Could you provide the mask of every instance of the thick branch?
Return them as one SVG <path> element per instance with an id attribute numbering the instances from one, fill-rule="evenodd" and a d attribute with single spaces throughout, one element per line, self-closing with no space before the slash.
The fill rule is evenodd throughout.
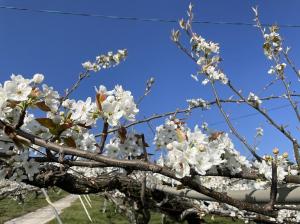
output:
<path id="1" fill-rule="evenodd" d="M 247 203 L 236 200 L 223 193 L 221 193 L 205 187 L 191 177 L 178 178 L 173 171 L 167 168 L 163 167 L 153 164 L 142 161 L 136 160 L 121 160 L 109 158 L 104 156 L 89 152 L 83 151 L 68 147 L 64 147 L 44 140 L 27 133 L 21 130 L 15 130 L 16 134 L 16 138 L 21 142 L 27 142 L 27 144 L 34 144 L 65 155 L 72 155 L 104 163 L 110 166 L 125 168 L 131 168 L 136 170 L 149 171 L 161 174 L 179 181 L 183 184 L 197 191 L 215 199 L 221 202 L 226 203 L 233 206 L 243 210 L 246 210 L 270 216 L 276 216 L 276 212 L 266 210 L 262 208 L 262 206 Z M 5 122 L 0 122 L 0 128 L 6 127 Z"/>

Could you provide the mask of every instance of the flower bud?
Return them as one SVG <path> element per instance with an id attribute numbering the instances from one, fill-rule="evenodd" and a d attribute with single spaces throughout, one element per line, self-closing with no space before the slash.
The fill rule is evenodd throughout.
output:
<path id="1" fill-rule="evenodd" d="M 273 150 L 273 154 L 278 155 L 279 153 L 279 149 L 275 147 Z"/>
<path id="2" fill-rule="evenodd" d="M 44 75 L 42 74 L 38 74 L 38 73 L 34 75 L 32 81 L 37 84 L 38 84 L 42 83 L 44 79 Z"/>
<path id="3" fill-rule="evenodd" d="M 266 155 L 265 158 L 266 161 L 268 161 L 272 159 L 273 158 L 269 155 Z"/>

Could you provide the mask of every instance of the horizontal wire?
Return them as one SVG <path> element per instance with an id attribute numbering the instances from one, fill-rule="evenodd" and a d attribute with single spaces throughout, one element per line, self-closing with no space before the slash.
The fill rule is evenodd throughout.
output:
<path id="1" fill-rule="evenodd" d="M 247 114 L 246 114 L 239 116 L 231 118 L 232 121 L 240 120 L 246 118 L 256 116 L 260 114 L 259 112 L 255 112 Z M 278 110 L 292 106 L 289 104 L 284 104 L 276 107 L 273 107 L 269 109 L 267 109 L 268 112 Z M 215 126 L 221 124 L 226 123 L 225 121 L 221 120 L 219 121 L 218 121 L 208 124 L 211 126 Z M 297 103 L 299 103 L 298 101 Z"/>
<path id="2" fill-rule="evenodd" d="M 107 15 L 97 14 L 83 13 L 79 12 L 63 11 L 55 10 L 41 9 L 23 8 L 12 6 L 10 6 L 0 5 L 0 9 L 5 9 L 19 11 L 24 11 L 40 13 L 58 14 L 63 15 L 79 16 L 88 17 L 93 17 L 105 19 L 122 20 L 132 21 L 149 22 L 170 23 L 178 23 L 178 19 L 174 19 L 152 18 L 148 18 L 130 17 L 126 17 Z M 239 22 L 216 21 L 204 21 L 196 20 L 192 22 L 195 24 L 199 24 L 220 25 L 225 25 L 246 26 L 250 26 L 252 27 L 257 26 L 253 23 Z M 300 28 L 300 25 L 296 24 L 275 24 L 279 27 L 286 28 Z M 272 26 L 273 24 L 264 23 L 263 26 Z"/>

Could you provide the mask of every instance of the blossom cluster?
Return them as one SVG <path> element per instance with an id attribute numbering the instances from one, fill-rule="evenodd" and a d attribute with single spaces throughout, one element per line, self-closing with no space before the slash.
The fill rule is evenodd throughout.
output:
<path id="1" fill-rule="evenodd" d="M 285 153 L 282 155 L 276 156 L 277 176 L 277 178 L 279 182 L 283 182 L 284 178 L 288 175 L 297 175 L 298 171 L 290 168 L 287 158 L 289 156 Z M 257 167 L 260 174 L 264 175 L 264 176 L 267 180 L 271 180 L 272 178 L 272 161 L 276 158 L 274 158 L 270 156 L 265 156 L 262 161 L 262 162 L 255 161 L 254 166 Z"/>
<path id="2" fill-rule="evenodd" d="M 89 71 L 92 71 L 97 72 L 102 68 L 109 68 L 109 67 L 118 65 L 119 63 L 127 57 L 127 50 L 125 49 L 121 50 L 118 50 L 118 52 L 114 54 L 114 53 L 110 51 L 105 55 L 103 55 L 97 56 L 95 62 L 85 61 L 87 62 L 82 63 L 83 68 Z"/>
<path id="3" fill-rule="evenodd" d="M 0 119 L 13 127 L 17 127 L 26 132 L 46 140 L 51 140 L 58 144 L 76 148 L 87 151 L 96 152 L 98 146 L 95 139 L 95 135 L 89 131 L 96 124 L 99 117 L 112 126 L 116 126 L 120 124 L 120 119 L 124 118 L 131 121 L 135 120 L 135 115 L 139 112 L 130 91 L 126 91 L 122 87 L 118 85 L 112 90 L 108 91 L 102 84 L 97 91 L 95 101 L 90 96 L 85 100 L 80 100 L 66 99 L 63 101 L 59 94 L 54 88 L 42 83 L 44 79 L 43 74 L 36 74 L 30 79 L 25 78 L 21 75 L 13 75 L 10 80 L 5 81 L 3 85 L 0 84 Z M 8 168 L 12 168 L 11 180 L 21 181 L 27 178 L 31 180 L 34 174 L 38 172 L 39 163 L 35 162 L 32 157 L 36 152 L 42 155 L 44 150 L 34 145 L 13 142 L 4 132 L 0 132 L 0 152 L 7 155 L 10 159 L 6 166 L 2 167 L 0 171 L 2 177 L 6 176 Z M 141 150 L 140 145 L 137 145 L 135 137 L 128 134 L 125 144 L 120 144 L 120 149 L 132 156 L 140 155 Z M 44 117 L 36 118 L 34 114 L 30 112 L 37 108 L 45 113 Z M 113 57 L 116 62 L 124 56 L 125 52 L 120 51 L 118 56 Z M 100 57 L 98 59 L 104 67 L 110 66 L 104 63 L 106 59 Z"/>
<path id="4" fill-rule="evenodd" d="M 239 152 L 234 149 L 234 146 L 227 134 L 221 132 L 212 134 L 209 136 L 201 132 L 197 125 L 193 131 L 189 129 L 178 120 L 179 119 L 167 119 L 164 125 L 161 125 L 156 128 L 156 134 L 154 142 L 158 148 L 166 148 L 168 151 L 165 164 L 173 169 L 176 173 L 177 177 L 189 176 L 192 168 L 200 175 L 205 175 L 207 170 L 216 168 L 216 166 L 227 167 L 233 174 L 241 172 L 243 167 L 250 167 L 250 164 L 246 158 L 240 155 Z"/>
<path id="5" fill-rule="evenodd" d="M 58 92 L 53 90 L 53 87 L 49 87 L 45 84 L 43 84 L 41 89 L 38 85 L 43 81 L 44 77 L 42 74 L 35 74 L 32 79 L 27 79 L 20 75 L 15 75 L 11 75 L 11 80 L 5 81 L 3 87 L 0 83 L 0 118 L 5 120 L 9 122 L 13 125 L 18 121 L 21 111 L 29 107 L 38 107 L 43 109 L 41 110 L 56 112 L 59 106 L 59 96 Z"/>
<path id="6" fill-rule="evenodd" d="M 218 68 L 218 65 L 220 61 L 219 50 L 219 45 L 210 41 L 206 41 L 204 38 L 197 34 L 193 33 L 193 34 L 190 41 L 192 46 L 192 50 L 197 57 L 197 63 L 201 68 L 200 72 L 198 73 L 204 74 L 208 77 L 207 78 L 203 80 L 202 84 L 206 84 L 210 81 L 214 81 L 219 80 L 222 84 L 227 84 L 228 80 L 227 76 Z"/>
<path id="7" fill-rule="evenodd" d="M 39 172 L 39 168 L 40 164 L 32 159 L 29 158 L 29 152 L 27 151 L 21 152 L 17 154 L 12 151 L 8 151 L 7 149 L 12 149 L 13 145 L 9 138 L 5 137 L 2 132 L 0 135 L 1 140 L 0 143 L 0 152 L 5 154 L 11 156 L 11 159 L 9 161 L 10 164 L 13 168 L 13 174 L 10 178 L 10 180 L 18 182 L 20 182 L 25 179 L 27 179 L 32 180 L 34 175 Z M 10 169 L 3 167 L 0 170 L 0 179 L 2 179 L 6 176 Z"/>
<path id="8" fill-rule="evenodd" d="M 279 75 L 281 77 L 282 77 L 284 73 L 284 69 L 286 68 L 286 63 L 279 63 L 281 64 L 277 64 L 274 68 L 272 65 L 268 72 L 270 74 L 275 74 L 275 73 Z"/>
<path id="9" fill-rule="evenodd" d="M 273 57 L 278 55 L 282 50 L 282 39 L 279 33 L 278 34 L 279 29 L 278 26 L 272 26 L 269 28 L 270 32 L 271 33 L 264 33 L 264 40 L 265 40 L 263 45 L 264 53 L 269 59 L 272 59 Z"/>
<path id="10" fill-rule="evenodd" d="M 198 99 L 190 99 L 186 100 L 188 104 L 190 109 L 197 107 L 200 107 L 204 109 L 208 109 L 210 108 L 209 104 L 210 103 L 201 98 L 196 98 Z"/>
<path id="11" fill-rule="evenodd" d="M 248 96 L 248 99 L 247 99 L 252 105 L 256 107 L 260 106 L 262 102 L 258 96 L 251 92 L 250 92 Z"/>
<path id="12" fill-rule="evenodd" d="M 68 114 L 71 114 L 70 119 L 79 124 L 84 124 L 88 126 L 96 123 L 96 119 L 100 117 L 107 121 L 111 126 L 115 126 L 119 124 L 119 120 L 123 117 L 130 121 L 135 121 L 135 116 L 139 111 L 137 108 L 132 95 L 130 91 L 125 91 L 122 86 L 117 85 L 113 90 L 108 91 L 104 85 L 100 85 L 99 89 L 96 89 L 96 102 L 92 102 L 91 96 L 84 101 L 80 100 L 76 102 L 75 100 L 66 99 L 62 104 L 65 108 L 69 110 Z"/>
<path id="13" fill-rule="evenodd" d="M 272 177 L 272 170 L 270 161 L 270 157 L 266 157 L 261 161 L 250 162 L 246 157 L 241 155 L 239 151 L 236 150 L 231 140 L 226 133 L 220 132 L 215 132 L 208 135 L 204 134 L 196 125 L 193 131 L 188 128 L 179 120 L 175 118 L 171 118 L 166 120 L 164 124 L 157 127 L 154 142 L 157 148 L 162 149 L 167 149 L 167 154 L 165 160 L 161 157 L 159 161 L 162 164 L 171 168 L 176 172 L 176 176 L 180 178 L 191 175 L 191 168 L 200 175 L 205 175 L 208 170 L 213 171 L 219 168 L 227 170 L 233 175 L 252 168 L 257 169 L 259 173 L 263 175 L 266 179 L 270 181 Z M 296 171 L 289 168 L 288 164 L 287 155 L 285 154 L 277 157 L 277 167 L 278 179 L 281 183 L 288 174 L 296 175 Z M 260 134 L 263 132 L 259 129 Z"/>
<path id="14" fill-rule="evenodd" d="M 110 157 L 122 159 L 132 158 L 136 158 L 136 157 L 141 155 L 143 151 L 143 143 L 140 137 L 136 134 L 131 132 L 126 134 L 126 138 L 122 139 L 119 137 L 115 137 L 111 138 L 108 144 L 106 144 L 105 149 L 106 150 L 105 154 Z"/>
<path id="15" fill-rule="evenodd" d="M 125 91 L 121 86 L 117 85 L 113 90 L 109 91 L 105 87 L 101 85 L 97 90 L 96 101 L 97 105 L 100 112 L 101 116 L 103 116 L 111 126 L 116 126 L 121 118 L 122 117 L 130 121 L 135 121 L 135 115 L 139 112 L 130 91 Z"/>
<path id="16" fill-rule="evenodd" d="M 192 27 L 192 21 L 193 17 L 192 6 L 190 6 L 188 12 L 189 19 L 185 22 L 182 18 L 179 23 L 180 27 L 187 33 L 190 39 L 191 49 L 191 57 L 196 60 L 198 65 L 200 66 L 200 70 L 197 74 L 203 74 L 206 78 L 202 82 L 203 86 L 210 82 L 220 81 L 223 85 L 228 83 L 228 78 L 218 66 L 218 65 L 221 60 L 219 53 L 220 48 L 218 43 L 216 43 L 207 40 L 198 34 L 193 32 Z M 179 44 L 179 36 L 180 32 L 178 30 L 172 32 L 172 39 L 175 43 Z M 197 76 L 193 75 L 192 77 L 198 82 Z"/>

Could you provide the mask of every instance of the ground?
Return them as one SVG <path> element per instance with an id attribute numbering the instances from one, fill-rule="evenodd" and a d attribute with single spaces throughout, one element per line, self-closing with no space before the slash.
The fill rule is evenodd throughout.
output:
<path id="1" fill-rule="evenodd" d="M 4 222 L 14 218 L 33 211 L 37 209 L 48 205 L 42 193 L 40 193 L 37 197 L 35 193 L 29 193 L 25 198 L 23 204 L 20 200 L 16 199 L 8 198 L 1 200 L 0 201 L 0 224 Z M 52 202 L 60 199 L 66 196 L 68 193 L 65 192 L 58 189 L 52 189 L 48 191 L 49 197 L 50 197 Z"/>
<path id="2" fill-rule="evenodd" d="M 37 209 L 48 205 L 43 195 L 41 194 L 37 196 L 33 193 L 29 193 L 25 198 L 24 203 L 10 198 L 4 199 L 0 201 L 0 224 L 4 223 L 6 221 L 11 219 L 22 215 L 28 213 Z M 92 208 L 86 205 L 89 212 L 93 220 L 93 223 L 102 224 L 131 224 L 124 215 L 115 212 L 115 206 L 109 203 L 106 210 L 108 212 L 104 213 L 102 211 L 104 200 L 103 198 L 97 195 L 90 195 L 92 202 Z M 80 200 L 76 200 L 71 207 L 66 208 L 60 216 L 64 224 L 86 224 L 90 223 L 81 205 Z M 228 224 L 233 223 L 242 224 L 243 222 L 229 218 L 217 217 L 212 218 L 209 216 L 205 218 L 205 223 L 214 224 Z M 68 193 L 61 191 L 57 189 L 53 190 L 53 189 L 48 192 L 50 197 L 52 202 L 53 202 L 66 196 Z M 152 213 L 151 218 L 150 224 L 161 224 L 161 215 L 158 213 Z M 172 220 L 168 219 L 166 224 L 177 224 Z M 47 224 L 56 224 L 57 220 L 53 220 Z"/>

